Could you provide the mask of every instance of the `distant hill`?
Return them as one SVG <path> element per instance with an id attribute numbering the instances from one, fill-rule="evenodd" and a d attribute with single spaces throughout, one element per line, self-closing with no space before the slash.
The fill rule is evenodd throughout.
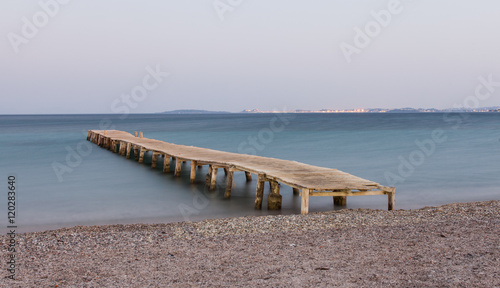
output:
<path id="1" fill-rule="evenodd" d="M 188 109 L 186 110 L 176 110 L 170 111 L 160 112 L 160 114 L 228 114 L 231 112 L 219 111 L 214 111 L 200 110 L 196 110 Z"/>

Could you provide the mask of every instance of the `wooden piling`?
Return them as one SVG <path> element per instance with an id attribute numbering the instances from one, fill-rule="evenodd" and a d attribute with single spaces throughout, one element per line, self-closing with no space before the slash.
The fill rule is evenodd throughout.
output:
<path id="1" fill-rule="evenodd" d="M 138 163 L 143 163 L 144 157 L 144 155 L 146 151 L 143 147 L 140 147 L 140 151 L 139 156 Z"/>
<path id="2" fill-rule="evenodd" d="M 170 166 L 171 160 L 170 155 L 164 154 L 163 157 L 164 157 L 163 168 L 163 172 L 167 173 L 170 172 Z"/>
<path id="3" fill-rule="evenodd" d="M 271 192 L 268 196 L 268 210 L 279 210 L 281 209 L 282 199 L 282 195 L 280 195 L 279 189 L 279 183 L 275 181 L 270 181 L 271 185 Z"/>
<path id="4" fill-rule="evenodd" d="M 301 202 L 301 214 L 306 215 L 304 214 L 308 214 L 309 202 L 309 195 L 311 191 L 310 189 L 302 189 Z"/>
<path id="5" fill-rule="evenodd" d="M 223 169 L 224 169 L 225 176 L 229 175 L 228 174 L 228 169 L 224 167 Z"/>
<path id="6" fill-rule="evenodd" d="M 265 180 L 265 175 L 263 174 L 259 174 L 258 177 L 257 185 L 256 190 L 255 205 L 255 209 L 262 209 L 263 194 L 264 190 Z"/>
<path id="7" fill-rule="evenodd" d="M 91 137 L 91 133 L 93 133 L 89 130 L 87 134 L 87 141 L 90 141 Z"/>
<path id="8" fill-rule="evenodd" d="M 151 168 L 155 169 L 157 166 L 157 159 L 159 154 L 158 152 L 154 152 L 153 150 L 152 155 L 152 161 Z"/>
<path id="9" fill-rule="evenodd" d="M 174 176 L 180 176 L 181 172 L 181 170 L 182 160 L 178 158 L 175 158 L 175 167 Z"/>
<path id="10" fill-rule="evenodd" d="M 196 177 L 196 170 L 197 164 L 196 166 L 196 161 L 191 161 L 191 170 L 190 179 L 190 183 L 195 183 Z"/>
<path id="11" fill-rule="evenodd" d="M 233 173 L 234 173 L 232 169 L 229 169 L 227 176 L 226 184 L 226 188 L 224 196 L 226 199 L 230 198 L 231 194 L 231 192 L 233 184 Z"/>
<path id="12" fill-rule="evenodd" d="M 138 161 L 139 157 L 139 149 L 138 147 L 134 145 L 133 147 L 135 148 L 133 148 L 134 152 L 134 160 L 137 161 Z"/>
<path id="13" fill-rule="evenodd" d="M 252 176 L 250 172 L 246 171 L 245 170 L 246 181 L 248 182 L 252 181 Z"/>
<path id="14" fill-rule="evenodd" d="M 395 188 L 392 188 L 390 192 L 386 195 L 388 195 L 388 210 L 390 211 L 394 210 L 395 204 Z"/>
<path id="15" fill-rule="evenodd" d="M 143 132 L 141 130 L 140 134 L 140 138 L 143 138 Z"/>
<path id="16" fill-rule="evenodd" d="M 126 158 L 129 159 L 130 159 L 130 157 L 132 145 L 131 143 L 127 143 L 126 150 Z"/>
<path id="17" fill-rule="evenodd" d="M 212 191 L 215 189 L 216 185 L 216 181 L 217 177 L 218 167 L 213 166 L 212 168 L 210 180 L 210 185 L 209 190 Z"/>
<path id="18" fill-rule="evenodd" d="M 138 136 L 137 131 L 134 131 L 135 138 L 136 137 Z"/>
<path id="19" fill-rule="evenodd" d="M 346 206 L 346 201 L 347 197 L 345 196 L 333 196 L 333 199 L 334 205 L 339 206 Z"/>

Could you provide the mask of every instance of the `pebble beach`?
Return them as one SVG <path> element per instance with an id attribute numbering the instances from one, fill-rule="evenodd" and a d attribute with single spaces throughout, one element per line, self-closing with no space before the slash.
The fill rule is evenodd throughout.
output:
<path id="1" fill-rule="evenodd" d="M 1 287 L 391 287 L 500 287 L 500 201 L 459 203 L 413 210 L 388 211 L 363 209 L 350 209 L 305 215 L 247 217 L 149 225 L 79 226 L 65 229 L 17 235 L 16 269 L 15 280 L 8 279 L 6 268 L 2 269 Z M 2 235 L 2 264 L 6 267 L 8 236 Z"/>

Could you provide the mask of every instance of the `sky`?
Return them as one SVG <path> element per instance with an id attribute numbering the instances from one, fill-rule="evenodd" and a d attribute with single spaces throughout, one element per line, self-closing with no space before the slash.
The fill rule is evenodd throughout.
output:
<path id="1" fill-rule="evenodd" d="M 462 104 L 467 98 L 475 95 L 481 77 L 500 82 L 500 1 L 430 0 L 413 1 L 409 0 L 318 0 L 306 1 L 284 0 L 164 0 L 160 1 L 98 0 L 3 0 L 0 4 L 0 91 L 1 97 L 0 114 L 144 113 L 150 113 L 182 109 L 218 110 L 236 112 L 246 109 L 270 110 L 428 107 L 447 108 Z M 478 106 L 500 106 L 500 86 L 489 95 L 477 101 Z"/>

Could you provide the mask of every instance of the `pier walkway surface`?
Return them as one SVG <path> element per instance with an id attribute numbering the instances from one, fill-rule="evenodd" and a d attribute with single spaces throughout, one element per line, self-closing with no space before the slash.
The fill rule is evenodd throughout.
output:
<path id="1" fill-rule="evenodd" d="M 334 169 L 314 166 L 298 162 L 244 154 L 232 153 L 197 147 L 174 144 L 152 139 L 144 138 L 142 132 L 137 137 L 137 132 L 133 135 L 127 132 L 115 130 L 88 130 L 87 139 L 100 146 L 130 158 L 133 150 L 134 159 L 142 163 L 146 152 L 152 152 L 152 167 L 156 168 L 159 156 L 163 157 L 163 172 L 170 173 L 170 163 L 175 161 L 174 175 L 179 177 L 181 170 L 181 163 L 191 161 L 191 184 L 196 180 L 197 167 L 209 165 L 209 172 L 206 176 L 206 183 L 210 190 L 215 189 L 218 169 L 223 169 L 226 174 L 226 183 L 225 198 L 230 198 L 233 184 L 233 173 L 238 171 L 245 172 L 247 181 L 252 181 L 252 173 L 258 176 L 255 201 L 255 209 L 261 209 L 265 182 L 270 182 L 271 190 L 268 196 L 268 209 L 273 210 L 281 209 L 280 183 L 291 187 L 295 195 L 301 195 L 301 214 L 307 214 L 309 209 L 309 196 L 331 196 L 335 205 L 346 206 L 346 196 L 383 195 L 388 195 L 388 210 L 393 210 L 395 201 L 395 188 L 383 186 L 377 183 Z"/>

